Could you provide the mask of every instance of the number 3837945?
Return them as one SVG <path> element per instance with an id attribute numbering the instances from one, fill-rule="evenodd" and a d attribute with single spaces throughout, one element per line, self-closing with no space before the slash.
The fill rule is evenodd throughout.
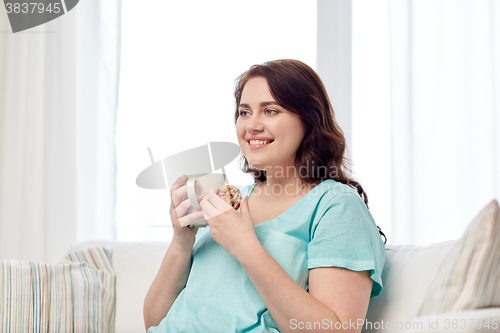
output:
<path id="1" fill-rule="evenodd" d="M 41 13 L 39 14 L 46 13 L 53 13 L 57 14 L 61 11 L 61 7 L 59 2 L 46 4 L 42 3 L 30 2 L 20 2 L 16 3 L 5 3 L 6 10 L 8 14 L 13 13 Z"/>

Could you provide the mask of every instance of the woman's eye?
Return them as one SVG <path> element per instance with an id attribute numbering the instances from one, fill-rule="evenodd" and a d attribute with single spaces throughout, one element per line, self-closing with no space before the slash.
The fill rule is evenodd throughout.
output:
<path id="1" fill-rule="evenodd" d="M 247 115 L 248 111 L 242 110 L 239 111 L 239 116 L 243 116 Z"/>
<path id="2" fill-rule="evenodd" d="M 275 113 L 279 113 L 278 112 L 277 110 L 270 109 L 266 109 L 265 112 L 269 114 Z"/>

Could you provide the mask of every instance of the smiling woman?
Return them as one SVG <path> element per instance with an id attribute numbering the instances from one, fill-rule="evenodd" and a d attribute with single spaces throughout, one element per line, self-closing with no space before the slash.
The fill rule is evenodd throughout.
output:
<path id="1" fill-rule="evenodd" d="M 252 173 L 255 183 L 241 188 L 243 199 L 237 212 L 217 195 L 217 186 L 200 199 L 201 212 L 187 213 L 190 207 L 186 187 L 187 177 L 180 177 L 171 189 L 171 217 L 174 235 L 161 267 L 147 294 L 144 305 L 145 325 L 149 333 L 172 332 L 238 332 L 242 331 L 275 332 L 295 331 L 298 322 L 327 322 L 344 328 L 346 323 L 364 321 L 370 299 L 382 293 L 382 274 L 385 258 L 385 246 L 367 206 L 367 197 L 360 185 L 349 177 L 346 167 L 344 136 L 334 117 L 334 112 L 321 80 L 309 66 L 297 60 L 284 59 L 253 66 L 237 79 L 235 90 L 236 110 L 235 114 L 236 130 L 244 161 L 243 172 Z M 182 227 L 180 221 L 197 215 L 202 215 L 209 225 L 203 229 Z M 362 328 L 356 327 L 350 332 L 360 332 Z"/>

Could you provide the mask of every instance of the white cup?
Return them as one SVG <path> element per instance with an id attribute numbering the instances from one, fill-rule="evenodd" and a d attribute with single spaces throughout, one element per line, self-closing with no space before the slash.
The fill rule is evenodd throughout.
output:
<path id="1" fill-rule="evenodd" d="M 188 175 L 188 180 L 186 184 L 187 190 L 187 194 L 193 208 L 187 211 L 190 213 L 194 211 L 198 211 L 202 210 L 202 209 L 198 202 L 196 197 L 203 194 L 207 194 L 211 188 L 215 186 L 220 187 L 225 185 L 225 175 L 218 173 L 209 173 L 211 174 L 206 174 Z M 207 223 L 203 218 L 199 218 L 190 224 L 189 226 L 205 227 Z M 195 181 L 199 183 L 200 186 L 195 190 Z"/>

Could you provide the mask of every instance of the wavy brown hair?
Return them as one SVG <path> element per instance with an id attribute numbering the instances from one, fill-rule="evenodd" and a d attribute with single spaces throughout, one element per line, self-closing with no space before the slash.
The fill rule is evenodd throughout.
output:
<path id="1" fill-rule="evenodd" d="M 355 188 L 368 208 L 368 198 L 361 185 L 349 176 L 352 172 L 350 168 L 350 162 L 345 155 L 346 141 L 343 132 L 334 117 L 334 111 L 322 81 L 313 69 L 298 60 L 286 59 L 281 59 L 253 66 L 237 78 L 235 82 L 234 94 L 236 102 L 236 110 L 234 116 L 235 124 L 239 116 L 239 106 L 243 90 L 247 82 L 253 77 L 264 77 L 267 81 L 272 95 L 283 108 L 298 115 L 301 120 L 305 130 L 305 136 L 297 152 L 295 160 L 295 167 L 299 170 L 307 169 L 306 175 L 299 175 L 303 182 L 316 184 L 327 179 L 331 179 Z M 261 182 L 266 180 L 266 172 L 251 167 L 245 157 L 242 154 L 243 172 L 252 174 L 255 181 Z M 380 235 L 387 241 L 385 235 L 377 225 Z"/>

